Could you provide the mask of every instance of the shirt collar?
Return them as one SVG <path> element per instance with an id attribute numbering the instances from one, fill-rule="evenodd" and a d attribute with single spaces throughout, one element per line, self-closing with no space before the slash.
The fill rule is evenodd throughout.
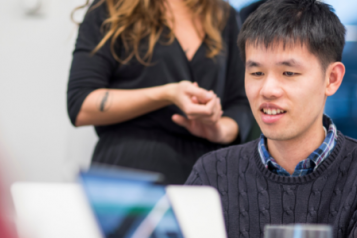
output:
<path id="1" fill-rule="evenodd" d="M 262 133 L 258 145 L 258 149 L 262 163 L 264 164 L 266 168 L 275 173 L 280 175 L 287 176 L 302 176 L 310 173 L 314 171 L 328 156 L 332 151 L 336 143 L 337 137 L 337 131 L 336 127 L 332 121 L 328 116 L 324 115 L 323 118 L 323 126 L 328 129 L 327 134 L 322 144 L 304 160 L 298 163 L 293 174 L 291 175 L 275 161 L 275 160 L 270 154 L 267 149 L 266 142 L 266 138 Z"/>

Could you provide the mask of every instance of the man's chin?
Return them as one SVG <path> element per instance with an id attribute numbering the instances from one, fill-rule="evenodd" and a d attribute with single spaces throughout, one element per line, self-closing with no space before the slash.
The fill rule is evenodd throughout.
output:
<path id="1" fill-rule="evenodd" d="M 267 139 L 277 141 L 285 141 L 289 140 L 293 138 L 294 137 L 290 135 L 284 131 L 279 132 L 265 131 L 263 130 L 262 132 Z"/>

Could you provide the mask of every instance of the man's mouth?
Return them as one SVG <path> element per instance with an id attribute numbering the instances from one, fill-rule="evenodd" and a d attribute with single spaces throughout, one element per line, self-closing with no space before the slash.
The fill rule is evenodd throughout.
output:
<path id="1" fill-rule="evenodd" d="M 265 108 L 261 109 L 261 111 L 262 112 L 267 115 L 277 115 L 286 113 L 286 111 L 280 109 L 270 108 Z"/>
<path id="2" fill-rule="evenodd" d="M 281 107 L 276 104 L 272 103 L 262 103 L 259 109 L 262 112 L 261 117 L 262 121 L 267 124 L 270 124 L 278 122 L 282 117 L 288 112 Z"/>

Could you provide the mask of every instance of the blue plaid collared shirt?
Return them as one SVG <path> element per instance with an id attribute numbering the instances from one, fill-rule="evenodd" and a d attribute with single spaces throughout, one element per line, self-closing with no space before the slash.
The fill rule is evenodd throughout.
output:
<path id="1" fill-rule="evenodd" d="M 280 166 L 270 154 L 267 149 L 266 144 L 266 137 L 262 134 L 260 138 L 260 141 L 258 145 L 258 150 L 262 161 L 266 168 L 275 173 L 279 175 L 285 176 L 289 176 L 293 177 L 306 175 L 312 172 L 323 162 L 325 158 L 327 158 L 332 151 L 336 143 L 337 137 L 337 131 L 336 127 L 328 116 L 324 115 L 323 120 L 323 126 L 328 129 L 327 134 L 322 144 L 313 152 L 309 155 L 307 159 L 299 162 L 296 167 L 293 174 L 289 174 L 285 169 Z"/>

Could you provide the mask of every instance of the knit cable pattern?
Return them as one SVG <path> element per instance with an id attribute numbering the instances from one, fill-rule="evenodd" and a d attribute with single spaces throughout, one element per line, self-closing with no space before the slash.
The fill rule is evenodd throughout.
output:
<path id="1" fill-rule="evenodd" d="M 286 177 L 277 175 L 266 169 L 260 160 L 259 155 L 256 149 L 258 141 L 251 142 L 244 145 L 234 146 L 209 153 L 199 159 L 186 184 L 196 184 L 209 185 L 217 188 L 221 197 L 226 227 L 229 238 L 246 237 L 263 237 L 264 225 L 270 224 L 311 223 L 331 224 L 334 229 L 334 237 L 340 238 L 349 237 L 347 238 L 357 237 L 357 141 L 344 137 L 340 132 L 335 148 L 328 158 L 312 173 L 301 177 Z"/>

